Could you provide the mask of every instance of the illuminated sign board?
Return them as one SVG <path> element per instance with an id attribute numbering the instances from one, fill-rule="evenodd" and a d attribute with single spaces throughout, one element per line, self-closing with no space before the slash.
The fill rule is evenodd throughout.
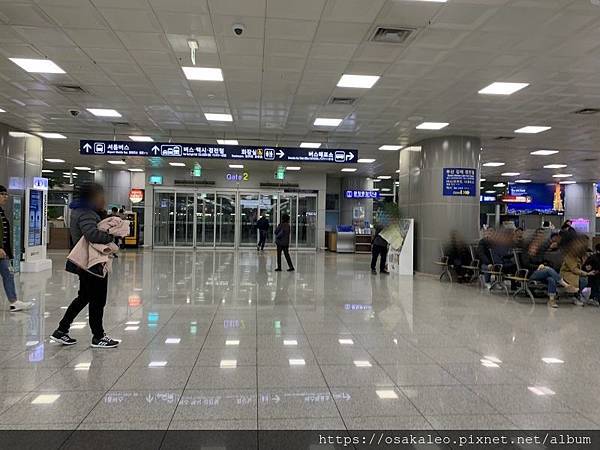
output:
<path id="1" fill-rule="evenodd" d="M 381 195 L 379 191 L 371 190 L 344 190 L 344 197 L 348 199 L 378 199 Z"/>

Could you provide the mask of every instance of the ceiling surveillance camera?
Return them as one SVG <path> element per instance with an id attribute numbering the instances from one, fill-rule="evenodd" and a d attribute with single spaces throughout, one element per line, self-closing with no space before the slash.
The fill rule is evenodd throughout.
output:
<path id="1" fill-rule="evenodd" d="M 245 29 L 245 25 L 241 24 L 237 23 L 239 24 L 234 24 L 232 28 L 234 33 L 236 36 L 240 36 L 244 33 Z"/>
<path id="2" fill-rule="evenodd" d="M 70 116 L 77 117 L 80 113 L 80 111 L 76 109 L 70 109 L 69 112 L 72 115 Z"/>

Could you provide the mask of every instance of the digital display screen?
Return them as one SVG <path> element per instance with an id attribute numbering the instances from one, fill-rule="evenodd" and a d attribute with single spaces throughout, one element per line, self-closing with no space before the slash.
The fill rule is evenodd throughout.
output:
<path id="1" fill-rule="evenodd" d="M 563 203 L 563 193 L 561 185 L 537 183 L 532 183 L 528 184 L 514 184 L 509 186 L 507 200 L 507 214 L 551 214 L 564 210 Z"/>
<path id="2" fill-rule="evenodd" d="M 44 205 L 43 204 L 43 192 L 38 190 L 29 190 L 29 209 L 28 213 L 29 217 L 28 242 L 28 247 L 42 246 L 42 226 Z"/>

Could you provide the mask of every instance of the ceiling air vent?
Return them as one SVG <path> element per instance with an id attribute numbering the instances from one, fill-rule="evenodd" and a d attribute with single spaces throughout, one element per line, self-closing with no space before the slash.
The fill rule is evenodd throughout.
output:
<path id="1" fill-rule="evenodd" d="M 512 136 L 499 136 L 495 138 L 492 140 L 499 141 L 509 141 L 514 139 L 516 137 Z"/>
<path id="2" fill-rule="evenodd" d="M 69 94 L 87 94 L 88 92 L 81 87 L 82 86 L 74 85 L 56 85 L 56 88 L 61 92 Z"/>
<path id="3" fill-rule="evenodd" d="M 410 28 L 392 27 L 377 27 L 374 32 L 370 40 L 375 42 L 379 42 L 397 44 L 401 44 L 407 41 L 407 40 L 412 34 L 415 30 Z"/>
<path id="4" fill-rule="evenodd" d="M 352 105 L 356 102 L 356 98 L 348 97 L 332 97 L 329 102 L 330 104 L 335 105 Z"/>
<path id="5" fill-rule="evenodd" d="M 574 112 L 575 114 L 586 115 L 591 115 L 596 114 L 600 112 L 600 109 L 596 108 L 584 108 Z"/>

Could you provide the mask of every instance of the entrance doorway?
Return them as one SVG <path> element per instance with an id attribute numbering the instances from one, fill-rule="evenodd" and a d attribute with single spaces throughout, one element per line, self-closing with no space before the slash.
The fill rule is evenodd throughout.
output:
<path id="1" fill-rule="evenodd" d="M 256 221 L 264 214 L 270 223 L 267 240 L 267 246 L 274 246 L 274 231 L 283 214 L 289 214 L 291 230 L 290 247 L 295 248 L 317 249 L 317 193 L 292 193 L 281 191 L 223 190 L 159 188 L 154 191 L 153 247 L 184 248 L 249 248 L 256 247 L 258 240 Z"/>

